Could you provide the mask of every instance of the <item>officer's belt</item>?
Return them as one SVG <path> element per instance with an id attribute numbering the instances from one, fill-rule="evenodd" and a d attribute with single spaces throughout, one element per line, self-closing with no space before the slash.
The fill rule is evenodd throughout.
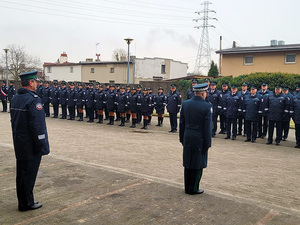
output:
<path id="1" fill-rule="evenodd" d="M 189 129 L 198 130 L 203 129 L 198 125 L 188 124 L 184 126 L 186 127 L 184 128 Z"/>

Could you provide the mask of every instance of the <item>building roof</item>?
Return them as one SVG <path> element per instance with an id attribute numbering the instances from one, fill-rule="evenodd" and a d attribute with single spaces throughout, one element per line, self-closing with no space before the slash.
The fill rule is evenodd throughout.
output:
<path id="1" fill-rule="evenodd" d="M 45 62 L 43 65 L 44 67 L 49 66 L 73 66 L 80 65 L 80 63 L 73 63 L 69 62 L 61 63 L 53 63 Z"/>
<path id="2" fill-rule="evenodd" d="M 266 46 L 259 46 L 243 47 L 239 47 L 224 49 L 220 51 L 221 50 L 215 52 L 218 54 L 229 54 L 254 53 L 258 53 L 277 52 L 296 51 L 300 51 L 300 44 L 290 44 L 288 45 L 284 45 Z"/>

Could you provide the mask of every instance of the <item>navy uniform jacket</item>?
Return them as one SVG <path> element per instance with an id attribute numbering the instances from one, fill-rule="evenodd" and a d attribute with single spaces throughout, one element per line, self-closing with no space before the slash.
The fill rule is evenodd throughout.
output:
<path id="1" fill-rule="evenodd" d="M 123 93 L 119 92 L 116 96 L 117 107 L 117 111 L 121 113 L 124 113 L 129 107 L 129 97 L 127 93 L 125 92 Z"/>
<path id="2" fill-rule="evenodd" d="M 67 91 L 66 86 L 65 88 L 61 88 L 59 92 L 59 103 L 62 105 L 67 105 Z"/>
<path id="3" fill-rule="evenodd" d="M 236 117 L 242 113 L 241 105 L 242 107 L 241 100 L 237 94 L 236 92 L 234 95 L 231 93 L 225 96 L 224 102 L 223 109 L 225 113 L 226 111 L 226 117 L 229 118 L 238 118 Z"/>
<path id="4" fill-rule="evenodd" d="M 104 108 L 106 104 L 107 98 L 106 92 L 102 90 L 102 91 L 99 90 L 95 92 L 95 107 L 99 110 L 103 110 L 103 108 Z"/>
<path id="5" fill-rule="evenodd" d="M 267 100 L 266 101 L 266 106 L 265 111 L 268 112 L 268 119 L 270 120 L 277 121 L 281 121 L 285 119 L 285 118 L 289 116 L 289 102 L 287 96 L 282 93 L 278 94 L 280 95 L 276 95 L 276 94 L 268 96 Z"/>
<path id="6" fill-rule="evenodd" d="M 86 100 L 85 98 L 86 102 L 86 106 L 89 108 L 91 108 L 95 106 L 95 91 L 94 89 L 90 89 L 90 90 L 86 92 Z"/>
<path id="7" fill-rule="evenodd" d="M 44 87 L 43 85 L 39 85 L 37 88 L 36 92 L 41 99 L 42 97 L 43 92 L 42 94 Z"/>
<path id="8" fill-rule="evenodd" d="M 8 95 L 8 91 L 6 87 L 7 86 L 1 86 L 0 97 L 1 100 L 6 100 Z"/>
<path id="9" fill-rule="evenodd" d="M 187 99 L 191 99 L 194 95 L 193 87 L 191 87 L 188 91 L 187 95 Z"/>
<path id="10" fill-rule="evenodd" d="M 244 98 L 242 103 L 243 111 L 243 112 L 245 116 L 245 120 L 254 121 L 258 121 L 259 116 L 262 115 L 262 108 L 261 99 L 262 97 L 256 93 L 256 94 L 252 96 L 251 94 Z"/>
<path id="11" fill-rule="evenodd" d="M 268 96 L 272 96 L 273 94 L 270 90 L 266 90 L 264 93 L 261 89 L 260 91 L 256 92 L 263 97 L 261 98 L 262 104 L 262 116 L 267 116 L 268 114 L 267 110 L 265 110 L 267 102 L 267 100 Z"/>
<path id="12" fill-rule="evenodd" d="M 140 107 L 141 101 L 141 95 L 137 94 L 137 92 L 133 94 L 129 97 L 129 105 L 131 113 L 137 113 L 138 104 Z"/>
<path id="13" fill-rule="evenodd" d="M 8 99 L 10 102 L 12 98 L 15 94 L 16 95 L 15 85 L 14 87 L 14 85 L 10 85 L 8 89 Z"/>
<path id="14" fill-rule="evenodd" d="M 180 117 L 179 133 L 180 141 L 183 145 L 183 166 L 188 169 L 192 169 L 196 170 L 207 167 L 207 162 L 208 150 L 211 146 L 212 130 L 212 108 L 210 103 L 205 101 L 201 96 L 195 96 L 191 99 L 183 102 Z"/>
<path id="15" fill-rule="evenodd" d="M 159 94 L 155 95 L 154 100 L 153 99 L 154 103 L 154 104 L 156 111 L 157 114 L 164 114 L 165 108 L 167 101 L 167 96 L 163 93 L 157 93 Z"/>
<path id="16" fill-rule="evenodd" d="M 46 125 L 45 118 L 45 112 L 44 112 L 41 100 L 36 93 L 24 88 L 20 88 L 17 95 L 14 96 L 11 102 L 10 107 L 10 111 L 12 128 L 13 140 L 16 158 L 18 160 L 27 160 L 31 159 L 35 156 L 45 155 L 49 154 L 49 145 Z"/>
<path id="17" fill-rule="evenodd" d="M 51 91 L 51 104 L 54 105 L 58 105 L 59 103 L 59 89 L 58 87 L 56 88 L 52 88 Z"/>
<path id="18" fill-rule="evenodd" d="M 152 100 L 151 103 L 151 107 L 149 109 L 149 113 L 152 114 L 153 114 L 154 106 L 155 108 L 154 102 L 155 94 L 153 94 L 152 92 L 147 94 L 149 94 L 149 97 L 150 95 Z"/>
<path id="19" fill-rule="evenodd" d="M 299 94 L 300 92 L 300 91 L 294 91 L 293 94 L 293 96 L 295 96 Z"/>
<path id="20" fill-rule="evenodd" d="M 142 113 L 149 113 L 150 110 L 152 106 L 152 98 L 148 93 L 146 94 L 143 93 L 139 96 L 141 96 L 141 106 L 140 108 Z"/>
<path id="21" fill-rule="evenodd" d="M 42 103 L 45 104 L 50 103 L 51 93 L 50 87 L 44 87 L 42 90 L 42 95 L 41 100 L 42 98 Z"/>
<path id="22" fill-rule="evenodd" d="M 226 111 L 223 110 L 223 107 L 225 103 L 224 103 L 226 98 L 229 93 L 230 95 L 230 91 L 227 89 L 226 91 L 222 90 L 220 91 L 220 95 L 222 102 L 222 108 L 219 112 L 220 115 L 222 115 L 226 114 Z"/>
<path id="23" fill-rule="evenodd" d="M 300 124 L 300 94 L 296 94 L 298 95 L 293 96 L 292 100 L 291 104 L 292 102 L 292 108 L 291 112 L 294 123 L 299 124 Z"/>
<path id="24" fill-rule="evenodd" d="M 82 109 L 84 104 L 85 104 L 85 91 L 82 87 L 81 89 L 77 89 L 76 93 L 75 91 L 76 101 L 76 106 L 80 109 Z"/>
<path id="25" fill-rule="evenodd" d="M 107 93 L 107 108 L 110 112 L 111 111 L 115 110 L 116 102 L 116 93 L 113 89 L 113 91 L 109 90 Z"/>
<path id="26" fill-rule="evenodd" d="M 289 112 L 288 115 L 286 115 L 283 119 L 283 121 L 288 122 L 289 122 L 291 117 L 292 105 L 293 96 L 289 91 L 287 95 L 286 93 L 285 95 L 287 98 L 288 99 L 289 109 L 288 108 Z"/>
<path id="27" fill-rule="evenodd" d="M 77 100 L 76 98 L 75 89 L 71 90 L 70 88 L 68 91 L 67 89 L 67 105 L 70 106 L 75 106 Z"/>
<path id="28" fill-rule="evenodd" d="M 206 100 L 212 104 L 213 114 L 216 115 L 222 110 L 222 98 L 219 91 L 216 88 L 214 91 L 210 90 L 207 95 Z"/>
<path id="29" fill-rule="evenodd" d="M 167 111 L 170 113 L 178 113 L 180 111 L 181 103 L 181 96 L 179 92 L 177 91 L 174 92 L 170 91 L 168 96 L 167 97 Z"/>

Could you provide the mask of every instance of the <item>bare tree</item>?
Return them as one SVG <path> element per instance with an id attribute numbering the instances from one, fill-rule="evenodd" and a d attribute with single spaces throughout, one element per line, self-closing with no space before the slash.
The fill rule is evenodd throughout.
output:
<path id="1" fill-rule="evenodd" d="M 112 57 L 113 61 L 121 61 L 121 59 L 123 59 L 123 57 L 126 62 L 127 58 L 126 50 L 122 49 L 115 49 L 113 52 Z"/>
<path id="2" fill-rule="evenodd" d="M 19 74 L 26 72 L 27 72 L 38 69 L 41 63 L 39 58 L 35 56 L 32 56 L 27 53 L 26 54 L 25 48 L 26 47 L 13 44 L 7 46 L 7 50 L 8 48 L 9 50 L 7 54 L 8 60 L 8 69 L 11 74 L 12 74 L 12 78 L 15 80 L 19 80 Z M 5 61 L 5 54 L 3 54 L 2 57 L 2 61 L 6 62 Z"/>

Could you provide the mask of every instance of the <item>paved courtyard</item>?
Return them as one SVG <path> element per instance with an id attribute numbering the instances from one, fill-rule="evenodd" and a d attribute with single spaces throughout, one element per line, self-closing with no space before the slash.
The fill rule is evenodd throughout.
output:
<path id="1" fill-rule="evenodd" d="M 102 124 L 47 118 L 47 123 L 51 154 L 43 157 L 35 188 L 35 199 L 45 204 L 41 209 L 22 213 L 17 210 L 17 202 L 15 186 L 15 161 L 11 133 L 9 114 L 0 112 L 0 200 L 1 204 L 0 215 L 0 224 L 165 224 L 255 224 L 259 225 L 268 224 L 300 224 L 300 150 L 292 147 L 295 145 L 294 130 L 290 130 L 290 138 L 280 146 L 266 145 L 266 139 L 260 139 L 255 143 L 245 143 L 243 137 L 239 136 L 236 141 L 224 140 L 224 135 L 217 135 L 209 152 L 208 168 L 204 172 L 200 186 L 206 192 L 202 195 L 192 196 L 184 194 L 183 183 L 182 148 L 177 134 L 169 133 L 168 117 L 164 120 L 164 127 L 156 127 L 157 117 L 153 118 L 152 124 L 147 131 L 141 130 L 139 125 L 134 129 L 129 128 L 130 124 L 120 128 L 117 121 L 113 127 Z"/>

